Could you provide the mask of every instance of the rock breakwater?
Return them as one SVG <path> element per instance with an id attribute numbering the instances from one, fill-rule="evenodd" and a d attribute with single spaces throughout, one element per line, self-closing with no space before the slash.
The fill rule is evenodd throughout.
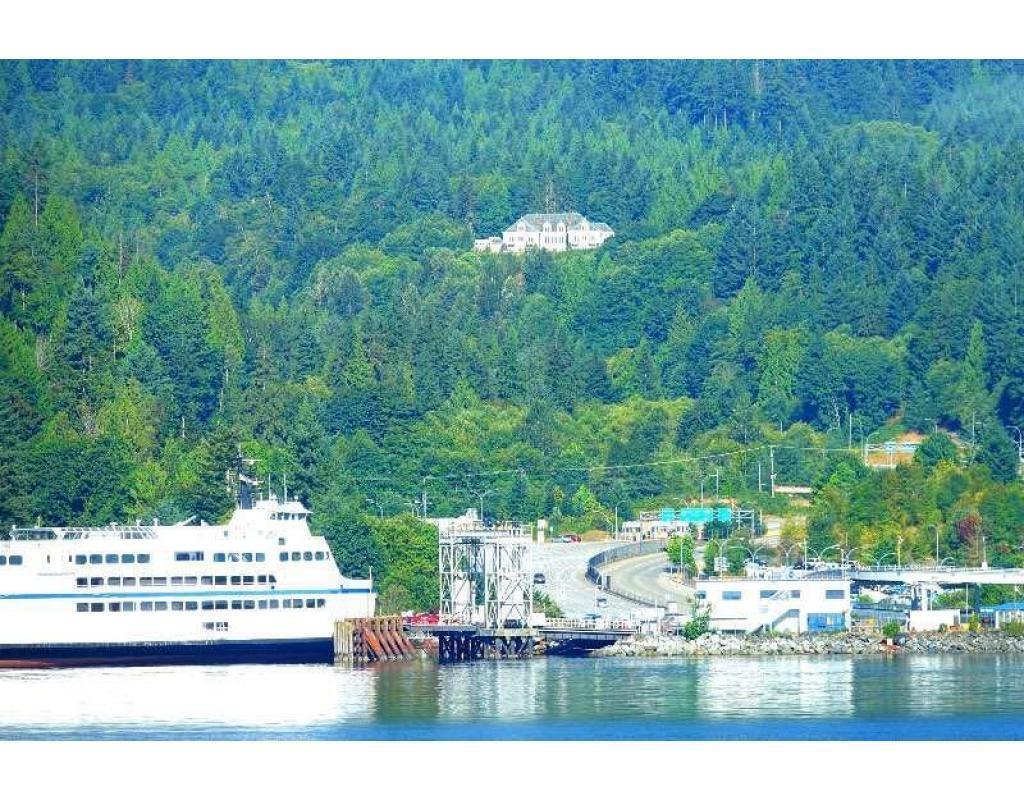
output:
<path id="1" fill-rule="evenodd" d="M 736 635 L 708 633 L 689 641 L 676 636 L 646 635 L 620 641 L 592 653 L 597 657 L 648 657 L 741 655 L 748 656 L 789 655 L 865 655 L 883 653 L 1024 653 L 1024 637 L 1006 635 L 998 632 L 965 632 L 919 633 L 899 636 L 891 643 L 880 636 L 845 632 L 834 634 L 811 634 L 795 636 Z"/>

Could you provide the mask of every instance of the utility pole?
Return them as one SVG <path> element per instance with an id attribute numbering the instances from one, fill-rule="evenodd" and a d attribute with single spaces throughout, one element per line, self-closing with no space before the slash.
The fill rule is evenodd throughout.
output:
<path id="1" fill-rule="evenodd" d="M 775 497 L 775 477 L 774 450 L 774 446 L 769 446 L 770 456 L 770 480 L 771 496 Z"/>
<path id="2" fill-rule="evenodd" d="M 899 570 L 901 567 L 901 547 L 903 539 L 902 535 L 897 537 L 897 566 Z"/>
<path id="3" fill-rule="evenodd" d="M 760 460 L 758 462 L 758 492 L 759 494 L 763 492 L 762 479 L 762 464 Z"/>
<path id="4" fill-rule="evenodd" d="M 852 450 L 852 411 L 848 411 L 848 449 Z"/>
<path id="5" fill-rule="evenodd" d="M 719 470 L 716 466 L 715 479 L 715 485 L 716 501 L 716 505 L 719 501 Z"/>
<path id="6" fill-rule="evenodd" d="M 427 499 L 426 482 L 429 476 L 424 476 L 422 479 L 422 498 L 421 502 L 423 515 L 423 519 L 427 519 Z"/>

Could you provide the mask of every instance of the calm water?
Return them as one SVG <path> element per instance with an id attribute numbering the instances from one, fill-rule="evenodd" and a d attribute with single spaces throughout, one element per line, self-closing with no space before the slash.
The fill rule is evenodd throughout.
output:
<path id="1" fill-rule="evenodd" d="M 524 662 L 478 663 L 440 667 L 427 662 L 357 670 L 317 666 L 167 667 L 0 672 L 0 738 L 205 739 L 209 738 L 380 739 L 1024 739 L 1024 657 L 944 655 L 864 658 L 830 657 L 737 658 L 674 660 L 540 658 Z"/>

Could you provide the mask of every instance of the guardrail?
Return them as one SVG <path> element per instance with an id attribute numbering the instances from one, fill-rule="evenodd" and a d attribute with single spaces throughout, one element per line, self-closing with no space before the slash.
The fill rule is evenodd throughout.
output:
<path id="1" fill-rule="evenodd" d="M 635 631 L 638 627 L 633 623 L 623 620 L 615 620 L 607 621 L 600 625 L 594 619 L 560 618 L 548 618 L 544 624 L 538 627 L 543 628 L 553 628 L 575 630 L 612 630 Z"/>
<path id="2" fill-rule="evenodd" d="M 649 555 L 664 551 L 666 543 L 664 540 L 647 540 L 617 547 L 604 551 L 590 558 L 587 563 L 587 579 L 603 588 L 609 593 L 634 602 L 659 608 L 665 604 L 653 597 L 620 590 L 604 585 L 601 574 L 598 567 L 607 563 L 645 555 Z"/>

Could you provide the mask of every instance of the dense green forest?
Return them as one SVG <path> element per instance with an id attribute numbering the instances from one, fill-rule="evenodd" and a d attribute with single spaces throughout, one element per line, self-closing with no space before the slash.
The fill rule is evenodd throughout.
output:
<path id="1" fill-rule="evenodd" d="M 806 528 L 814 548 L 836 542 L 884 555 L 901 535 L 905 553 L 975 563 L 984 537 L 989 562 L 1024 564 L 1024 493 L 1017 478 L 1016 426 L 1024 426 L 1021 271 L 1024 260 L 1024 65 L 1011 62 L 55 62 L 0 63 L 0 523 L 99 523 L 143 517 L 221 519 L 231 508 L 224 478 L 240 447 L 262 477 L 306 500 L 349 573 L 374 568 L 403 600 L 426 593 L 396 553 L 431 550 L 424 527 L 407 516 L 426 493 L 430 516 L 481 503 L 487 516 L 553 519 L 558 526 L 609 527 L 611 517 L 695 496 L 717 474 L 720 495 L 785 513 L 784 501 L 757 491 L 773 445 L 778 482 L 818 487 Z M 613 226 L 617 235 L 600 250 L 516 256 L 471 253 L 472 237 L 498 234 L 522 213 L 543 210 L 551 201 Z M 936 431 L 913 464 L 890 471 L 867 471 L 856 454 L 862 442 L 902 430 Z"/>

